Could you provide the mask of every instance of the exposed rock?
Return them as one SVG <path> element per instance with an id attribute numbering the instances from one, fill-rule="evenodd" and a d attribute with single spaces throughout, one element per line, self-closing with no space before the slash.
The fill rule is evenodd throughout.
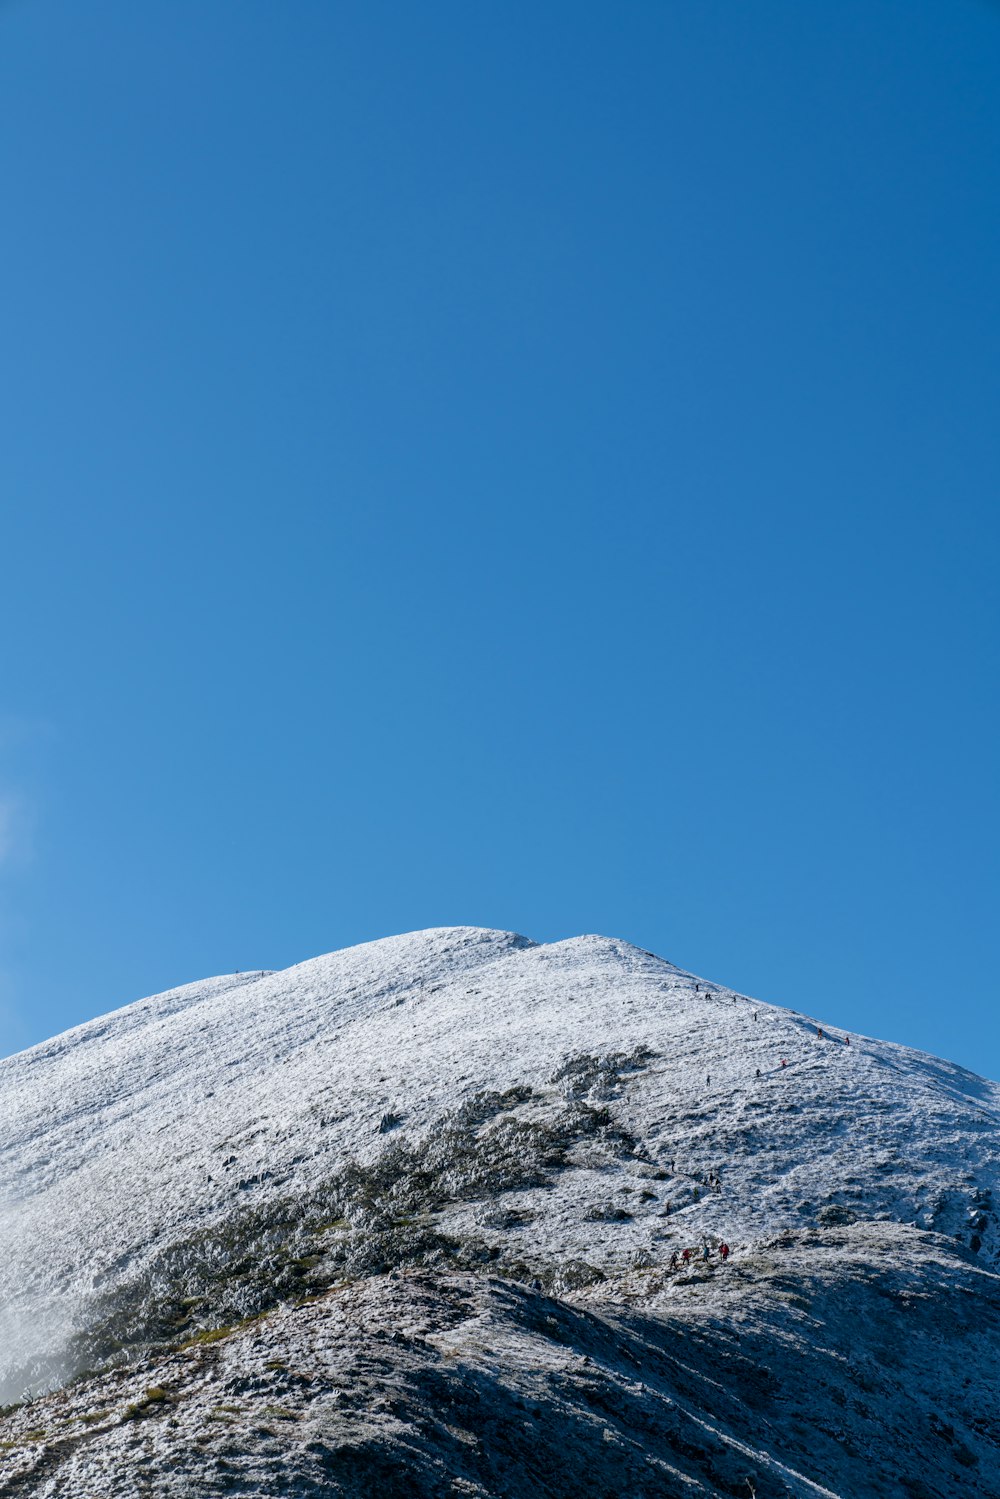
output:
<path id="1" fill-rule="evenodd" d="M 0 1418 L 0 1491 L 5 1499 L 185 1499 L 202 1495 L 555 1496 L 792 1495 L 926 1499 L 1000 1496 L 1000 1417 L 994 1375 L 1000 1355 L 1000 1242 L 995 1207 L 1000 1089 L 952 1065 L 886 1042 L 817 1040 L 814 1022 L 701 982 L 626 944 L 593 937 L 541 948 L 508 934 L 456 929 L 391 939 L 275 974 L 224 978 L 152 998 L 0 1064 L 0 1398 L 21 1403 Z M 694 1252 L 687 1267 L 669 1268 L 684 1246 Z"/>

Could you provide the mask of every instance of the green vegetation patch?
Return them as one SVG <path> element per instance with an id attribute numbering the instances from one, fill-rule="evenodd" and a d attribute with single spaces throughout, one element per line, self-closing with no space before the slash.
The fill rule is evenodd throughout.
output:
<path id="1" fill-rule="evenodd" d="M 544 1270 L 505 1258 L 499 1248 L 479 1237 L 456 1238 L 442 1232 L 435 1221 L 442 1210 L 459 1203 L 484 1202 L 483 1224 L 489 1228 L 505 1193 L 548 1186 L 569 1163 L 572 1150 L 584 1141 L 601 1142 L 619 1154 L 635 1145 L 600 1095 L 612 1095 L 629 1073 L 644 1067 L 652 1054 L 641 1047 L 632 1053 L 570 1057 L 554 1075 L 562 1095 L 554 1105 L 526 1085 L 481 1091 L 441 1117 L 419 1138 L 394 1131 L 372 1161 L 349 1160 L 306 1195 L 261 1194 L 260 1200 L 233 1211 L 227 1219 L 164 1248 L 141 1273 L 104 1294 L 91 1308 L 87 1328 L 72 1341 L 69 1362 L 75 1374 L 128 1364 L 169 1348 L 189 1350 L 211 1345 L 283 1303 L 305 1303 L 336 1284 L 405 1267 L 453 1266 L 555 1285 L 562 1273 L 557 1265 Z M 139 1413 L 149 1408 L 149 1401 L 136 1403 Z"/>

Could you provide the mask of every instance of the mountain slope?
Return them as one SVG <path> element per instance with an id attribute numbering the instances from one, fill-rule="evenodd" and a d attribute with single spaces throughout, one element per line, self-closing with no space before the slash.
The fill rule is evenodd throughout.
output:
<path id="1" fill-rule="evenodd" d="M 240 1493 L 363 1493 L 386 1462 L 408 1493 L 777 1493 L 998 1494 L 997 1412 L 984 1370 L 997 1353 L 999 1240 L 994 1208 L 1000 1088 L 946 1062 L 746 999 L 621 942 L 592 936 L 541 947 L 513 934 L 460 928 L 411 934 L 325 956 L 281 973 L 216 978 L 140 1002 L 0 1064 L 0 1400 L 65 1381 L 87 1368 L 119 1367 L 13 1412 L 0 1461 L 22 1493 L 126 1493 L 138 1432 L 149 1449 L 149 1493 L 216 1493 L 226 1446 L 239 1456 Z M 316 1396 L 283 1396 L 289 1418 L 261 1417 L 246 1389 L 228 1423 L 208 1416 L 214 1385 L 306 1359 Z M 331 1362 L 350 1359 L 343 1298 L 358 1304 L 388 1351 L 382 1372 L 353 1370 L 351 1384 L 367 1389 L 358 1435 L 346 1396 L 321 1395 Z M 267 1485 L 267 1443 L 287 1460 L 323 1412 L 318 1447 L 291 1491 Z M 392 1338 L 412 1302 L 431 1307 L 417 1348 Z M 463 1426 L 445 1419 L 458 1390 L 472 1397 L 486 1379 L 490 1391 Z M 608 1434 L 578 1472 L 571 1464 L 588 1452 L 596 1408 Z M 180 1449 L 200 1441 L 198 1466 L 181 1482 Z M 690 1268 L 672 1273 L 670 1255 L 694 1246 Z M 142 1402 L 144 1389 L 170 1388 L 169 1399 Z M 519 1346 L 524 1379 L 502 1350 Z"/>

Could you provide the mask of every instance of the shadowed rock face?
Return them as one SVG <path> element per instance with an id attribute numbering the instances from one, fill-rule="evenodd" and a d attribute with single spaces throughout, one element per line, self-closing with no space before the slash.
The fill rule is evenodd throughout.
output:
<path id="1" fill-rule="evenodd" d="M 995 1210 L 997 1087 L 947 1064 L 882 1042 L 820 1038 L 815 1023 L 693 979 L 655 957 L 603 938 L 539 947 L 508 934 L 449 929 L 352 949 L 280 974 L 212 981 L 135 1005 L 0 1065 L 1 1187 L 11 1205 L 0 1218 L 0 1369 L 8 1397 L 34 1396 L 0 1420 L 0 1494 L 6 1495 L 473 1495 L 874 1494 L 912 1499 L 1000 1493 L 1000 1416 L 995 1395 L 1000 1303 Z M 672 1253 L 693 1247 L 690 1266 L 671 1271 Z"/>
<path id="2" fill-rule="evenodd" d="M 934 1297 L 921 1273 L 868 1270 L 872 1257 L 897 1258 L 910 1236 L 849 1229 L 822 1246 L 822 1261 L 809 1269 L 810 1247 L 798 1244 L 780 1270 L 754 1265 L 755 1295 L 739 1312 L 670 1314 L 620 1304 L 575 1305 L 490 1276 L 412 1271 L 351 1282 L 200 1344 L 84 1381 L 23 1408 L 5 1420 L 5 1495 L 110 1496 L 235 1493 L 260 1495 L 565 1496 L 861 1494 L 921 1496 L 997 1492 L 996 1396 L 963 1381 L 963 1362 L 975 1342 L 987 1359 L 1000 1354 L 1000 1299 L 958 1274 Z M 922 1408 L 913 1391 L 914 1377 L 931 1375 L 913 1346 L 925 1346 L 945 1375 L 946 1405 Z M 851 1326 L 867 1328 L 864 1342 L 849 1335 Z"/>

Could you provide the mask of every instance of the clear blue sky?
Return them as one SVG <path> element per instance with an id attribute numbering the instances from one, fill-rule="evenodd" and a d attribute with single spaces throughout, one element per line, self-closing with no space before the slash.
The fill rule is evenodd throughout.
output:
<path id="1" fill-rule="evenodd" d="M 10 0 L 0 8 L 0 153 L 4 224 L 0 415 L 0 1051 L 9 1051 L 134 998 L 217 971 L 286 965 L 332 948 L 430 924 L 513 927 L 544 941 L 592 930 L 622 936 L 753 994 L 938 1052 L 1000 1076 L 997 994 L 997 532 L 1000 382 L 1000 7 L 981 0 L 649 0 L 524 4 L 299 0 Z"/>

